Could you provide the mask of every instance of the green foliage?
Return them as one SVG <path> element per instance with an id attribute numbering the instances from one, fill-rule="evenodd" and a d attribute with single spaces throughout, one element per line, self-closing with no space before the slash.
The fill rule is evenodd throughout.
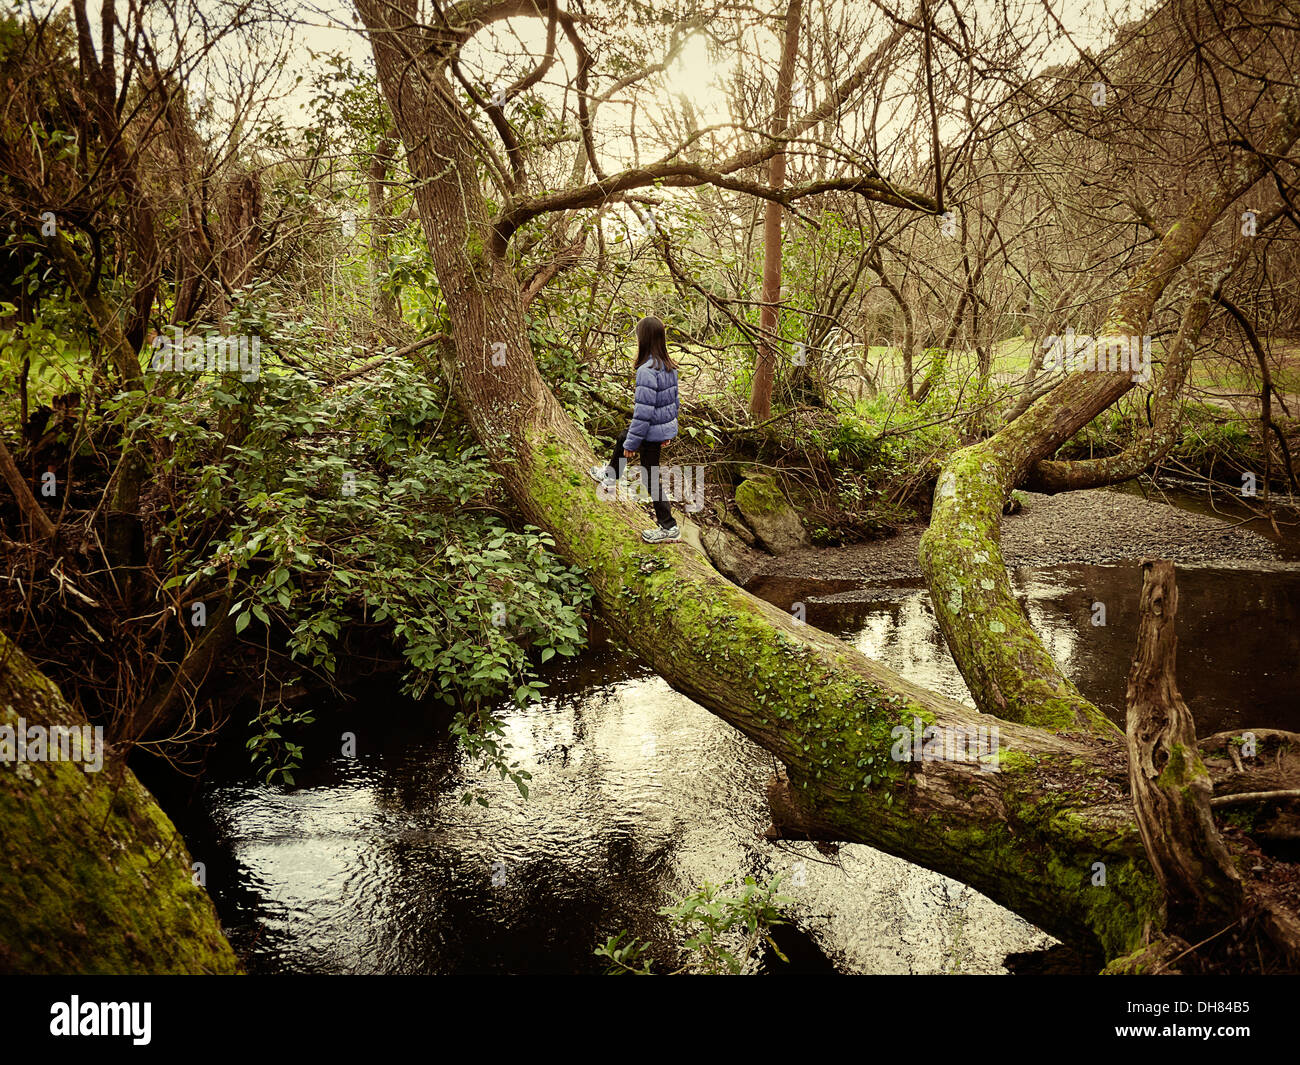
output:
<path id="1" fill-rule="evenodd" d="M 255 724 L 256 732 L 247 742 L 252 761 L 269 783 L 274 783 L 277 777 L 284 783 L 291 785 L 295 783 L 293 771 L 301 766 L 303 748 L 286 737 L 281 730 L 304 727 L 314 722 L 314 715 L 304 710 L 294 710 L 278 705 L 260 707 Z"/>
<path id="2" fill-rule="evenodd" d="M 829 462 L 840 465 L 837 483 L 844 505 L 850 509 L 870 502 L 874 508 L 881 504 L 882 488 L 899 475 L 911 476 L 920 471 L 937 471 L 938 458 L 957 445 L 957 437 L 950 421 L 930 417 L 925 409 L 883 394 L 857 402 L 852 409 L 836 411 L 833 427 L 813 429 L 809 443 L 823 452 Z"/>
<path id="3" fill-rule="evenodd" d="M 1207 405 L 1188 402 L 1183 407 L 1182 436 L 1172 453 L 1193 469 L 1208 470 L 1217 462 L 1242 465 L 1249 470 L 1263 465 L 1253 457 L 1259 450 L 1257 442 L 1246 422 L 1233 412 Z"/>
<path id="4" fill-rule="evenodd" d="M 401 231 L 391 239 L 386 265 L 379 269 L 377 279 L 380 286 L 394 300 L 400 299 L 419 332 L 426 335 L 439 331 L 444 323 L 446 309 L 422 233 L 415 226 Z"/>
<path id="5" fill-rule="evenodd" d="M 653 975 L 650 961 L 644 957 L 649 949 L 649 945 L 630 937 L 626 930 L 622 930 L 594 950 L 596 956 L 606 958 L 609 963 L 607 975 Z"/>
<path id="6" fill-rule="evenodd" d="M 167 444 L 159 469 L 173 503 L 155 546 L 167 553 L 171 587 L 187 602 L 225 598 L 237 634 L 251 635 L 253 621 L 280 635 L 291 657 L 331 684 L 348 627 L 376 623 L 390 633 L 406 662 L 404 689 L 414 697 L 434 696 L 459 709 L 454 729 L 468 749 L 526 792 L 527 774 L 512 764 L 492 709 L 503 696 L 521 707 L 537 699 L 542 688 L 534 667 L 558 655 L 571 656 L 584 647 L 590 590 L 580 572 L 561 561 L 548 534 L 531 526 L 513 528 L 506 519 L 499 480 L 446 397 L 400 360 L 386 367 L 371 382 L 333 390 L 311 375 L 267 364 L 267 351 L 301 346 L 306 338 L 270 320 L 260 380 L 207 375 L 198 387 L 143 403 L 138 396 L 118 398 L 117 404 L 134 403 L 132 429 Z M 262 772 L 290 781 L 302 750 L 275 731 L 294 724 L 279 707 L 265 713 L 250 749 Z"/>
<path id="7" fill-rule="evenodd" d="M 305 140 L 314 148 L 324 151 L 333 150 L 339 141 L 349 142 L 360 151 L 371 151 L 382 136 L 392 128 L 392 119 L 374 73 L 358 69 L 350 58 L 339 53 L 313 53 L 311 85 L 315 93 L 306 107 L 314 121 L 304 129 Z"/>
<path id="8" fill-rule="evenodd" d="M 592 408 L 592 398 L 600 394 L 599 382 L 591 372 L 591 367 L 580 359 L 572 344 L 571 339 L 539 318 L 532 318 L 529 327 L 530 343 L 540 374 L 567 410 L 578 418 L 581 425 Z"/>
<path id="9" fill-rule="evenodd" d="M 727 894 L 727 889 L 737 887 L 732 880 L 718 886 L 707 881 L 698 889 L 675 905 L 661 908 L 660 915 L 669 918 L 676 931 L 685 936 L 683 946 L 686 956 L 677 972 L 692 972 L 713 975 L 740 975 L 754 972 L 757 962 L 755 951 L 765 941 L 782 961 L 788 961 L 771 938 L 769 931 L 772 927 L 786 923 L 781 907 L 791 905 L 795 899 L 778 893 L 784 875 L 778 875 L 764 886 L 747 876 L 734 894 Z M 621 930 L 594 951 L 609 962 L 607 972 L 612 975 L 652 975 L 651 963 L 644 957 L 649 947 Z"/>
<path id="10" fill-rule="evenodd" d="M 833 461 L 845 461 L 862 470 L 869 476 L 883 477 L 907 457 L 910 438 L 904 433 L 886 432 L 886 420 L 891 412 L 886 407 L 885 397 L 881 396 L 855 405 L 855 409 L 837 413 L 835 430 L 832 436 L 824 441 L 827 457 Z"/>

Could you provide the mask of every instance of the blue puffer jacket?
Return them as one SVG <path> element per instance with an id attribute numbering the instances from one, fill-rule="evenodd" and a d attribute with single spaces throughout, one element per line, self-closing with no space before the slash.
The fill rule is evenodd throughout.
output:
<path id="1" fill-rule="evenodd" d="M 676 370 L 657 366 L 654 359 L 650 359 L 637 368 L 634 412 L 624 445 L 626 451 L 637 451 L 643 442 L 662 442 L 674 438 L 678 431 L 678 376 Z"/>

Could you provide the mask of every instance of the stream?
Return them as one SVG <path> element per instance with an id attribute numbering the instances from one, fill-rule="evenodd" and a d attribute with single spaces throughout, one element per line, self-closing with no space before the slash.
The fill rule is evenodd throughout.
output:
<path id="1" fill-rule="evenodd" d="M 448 710 L 405 700 L 388 681 L 359 686 L 350 704 L 322 709 L 294 788 L 258 783 L 239 744 L 220 746 L 190 795 L 160 794 L 207 874 L 207 885 L 233 943 L 253 973 L 601 973 L 593 948 L 622 928 L 651 944 L 652 956 L 666 968 L 677 963 L 680 938 L 656 912 L 710 881 L 785 874 L 791 922 L 776 937 L 788 964 L 767 953 L 763 969 L 773 973 L 1004 973 L 1008 953 L 1043 950 L 1053 939 L 968 887 L 865 846 L 850 844 L 827 856 L 810 844 L 768 843 L 764 786 L 773 769 L 772 757 L 685 697 L 626 652 L 603 643 L 545 673 L 546 697 L 527 712 L 505 712 L 506 739 L 531 778 L 529 799 L 467 761 L 447 734 Z M 1179 684 L 1201 734 L 1249 725 L 1299 729 L 1300 568 L 1289 562 L 1236 564 L 1231 559 L 1179 568 Z M 1124 688 L 1137 628 L 1141 567 L 1137 560 L 1107 565 L 1034 565 L 1012 570 L 1013 581 L 1048 647 L 1083 692 L 1122 724 Z M 939 635 L 925 589 L 915 578 L 880 583 L 767 577 L 750 589 L 782 607 L 804 602 L 808 622 L 834 633 L 916 682 L 969 704 L 966 688 Z M 344 731 L 356 735 L 356 757 L 339 755 Z M 470 788 L 489 798 L 488 807 L 461 802 Z"/>

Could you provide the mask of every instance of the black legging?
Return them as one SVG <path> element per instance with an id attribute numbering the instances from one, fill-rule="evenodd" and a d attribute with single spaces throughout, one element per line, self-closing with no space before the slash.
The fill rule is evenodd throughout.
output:
<path id="1" fill-rule="evenodd" d="M 662 480 L 654 470 L 660 465 L 661 443 L 643 441 L 638 452 L 641 467 L 645 471 L 644 482 L 646 489 L 658 488 L 653 493 L 653 503 L 656 520 L 660 527 L 666 529 L 673 527 L 676 523 L 672 517 L 670 504 L 661 498 L 664 494 Z M 610 465 L 621 480 L 625 470 L 627 461 L 623 454 L 626 437 L 626 433 L 622 433 L 616 441 Z"/>

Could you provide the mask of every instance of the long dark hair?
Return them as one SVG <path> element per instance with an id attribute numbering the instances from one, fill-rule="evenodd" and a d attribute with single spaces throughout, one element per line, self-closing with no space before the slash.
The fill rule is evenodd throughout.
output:
<path id="1" fill-rule="evenodd" d="M 638 343 L 638 352 L 634 368 L 639 369 L 642 364 L 650 360 L 656 368 L 674 370 L 678 366 L 668 355 L 666 343 L 666 333 L 664 324 L 658 317 L 646 316 L 638 322 L 635 329 Z"/>

